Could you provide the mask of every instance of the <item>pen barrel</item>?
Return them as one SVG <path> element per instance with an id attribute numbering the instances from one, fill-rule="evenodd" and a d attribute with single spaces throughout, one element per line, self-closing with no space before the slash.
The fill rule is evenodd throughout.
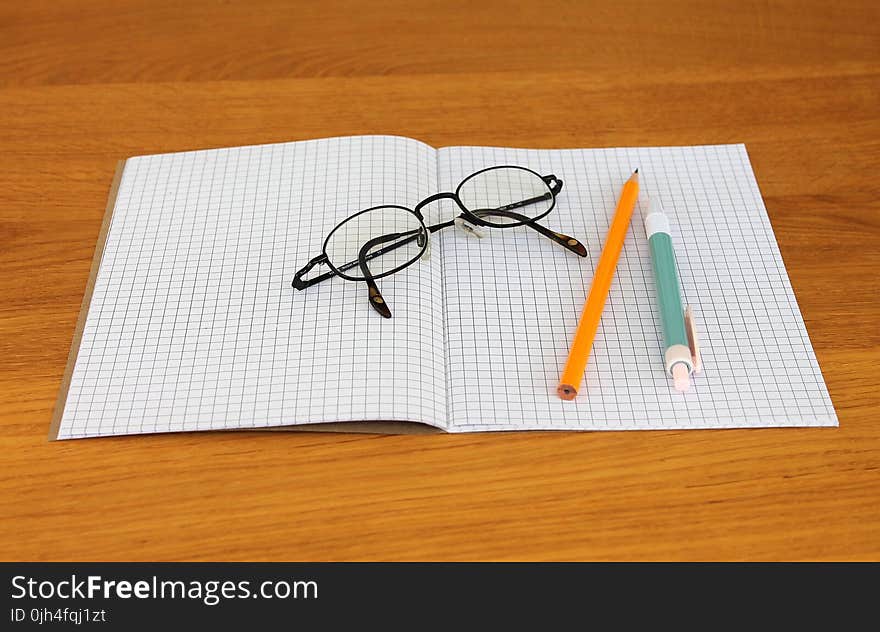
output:
<path id="1" fill-rule="evenodd" d="M 666 232 L 655 232 L 648 238 L 653 267 L 657 297 L 663 335 L 664 349 L 668 351 L 674 347 L 681 347 L 688 349 L 688 339 L 674 252 L 670 234 Z M 664 358 L 667 371 L 678 361 L 685 361 L 686 355 L 665 353 Z M 687 364 L 691 370 L 693 362 L 688 359 Z"/>

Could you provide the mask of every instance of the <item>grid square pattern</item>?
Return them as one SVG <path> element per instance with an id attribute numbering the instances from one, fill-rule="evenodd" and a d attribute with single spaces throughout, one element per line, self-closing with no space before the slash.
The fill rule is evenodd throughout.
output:
<path id="1" fill-rule="evenodd" d="M 336 278 L 299 292 L 289 286 L 294 273 L 321 250 L 324 238 L 335 225 L 358 210 L 385 203 L 411 206 L 437 190 L 435 149 L 416 141 L 394 137 L 355 137 L 136 157 L 126 163 L 58 435 L 63 438 L 142 433 L 257 427 L 332 421 L 395 420 L 445 425 L 446 405 L 440 261 L 436 256 L 378 282 L 395 315 L 391 320 L 379 319 L 369 306 L 365 284 Z"/>
<path id="2" fill-rule="evenodd" d="M 479 147 L 444 148 L 438 151 L 439 184 L 448 190 L 476 170 L 499 164 L 520 165 L 561 178 L 565 184 L 554 211 L 541 223 L 582 240 L 591 254 L 584 260 L 525 228 L 490 229 L 488 239 L 476 240 L 456 230 L 442 236 L 450 431 L 549 429 L 605 429 L 700 428 L 837 425 L 837 420 L 793 293 L 744 145 L 718 146 L 581 150 L 525 150 Z M 685 303 L 692 305 L 703 350 L 704 369 L 686 394 L 676 393 L 663 369 L 661 332 L 648 244 L 644 229 L 645 196 L 660 197 L 670 218 Z M 623 183 L 638 166 L 642 191 L 617 268 L 579 396 L 575 401 L 561 401 L 555 391 Z"/>

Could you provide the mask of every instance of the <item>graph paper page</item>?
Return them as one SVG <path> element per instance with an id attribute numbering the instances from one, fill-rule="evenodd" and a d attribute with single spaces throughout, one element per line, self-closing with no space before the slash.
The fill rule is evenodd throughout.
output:
<path id="1" fill-rule="evenodd" d="M 321 422 L 376 420 L 414 421 L 444 426 L 446 410 L 439 255 L 377 282 L 395 315 L 389 321 L 378 316 L 368 305 L 366 284 L 334 278 L 299 292 L 290 287 L 295 272 L 320 253 L 325 237 L 336 224 L 358 210 L 385 203 L 411 206 L 437 190 L 435 150 L 417 141 L 393 137 L 355 137 L 136 157 L 126 163 L 58 434 L 62 438 L 158 432 L 258 427 Z"/>
<path id="2" fill-rule="evenodd" d="M 528 228 L 488 229 L 489 237 L 478 240 L 458 231 L 443 235 L 443 273 L 447 327 L 447 369 L 451 430 L 600 429 L 702 428 L 837 425 L 837 420 L 784 267 L 744 145 L 584 150 L 525 150 L 475 147 L 445 148 L 437 152 L 440 186 L 452 191 L 465 176 L 488 166 L 511 164 L 558 176 L 564 183 L 555 208 L 541 223 L 579 239 L 586 245 L 590 256 L 581 259 Z M 685 304 L 693 306 L 703 351 L 704 372 L 696 376 L 689 393 L 676 393 L 663 369 L 661 335 L 649 249 L 644 229 L 645 196 L 660 197 L 670 218 Z M 577 400 L 561 401 L 555 392 L 622 185 L 638 166 L 642 189 Z"/>

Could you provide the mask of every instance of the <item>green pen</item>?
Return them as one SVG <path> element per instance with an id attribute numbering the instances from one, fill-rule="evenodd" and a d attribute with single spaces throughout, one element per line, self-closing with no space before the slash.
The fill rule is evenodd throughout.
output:
<path id="1" fill-rule="evenodd" d="M 677 272 L 669 219 L 658 202 L 648 202 L 655 207 L 645 218 L 645 227 L 650 249 L 663 335 L 664 351 L 663 359 L 666 372 L 673 378 L 675 390 L 682 392 L 689 390 L 691 373 L 701 370 L 699 348 L 690 307 L 685 311 L 682 305 L 680 284 Z"/>

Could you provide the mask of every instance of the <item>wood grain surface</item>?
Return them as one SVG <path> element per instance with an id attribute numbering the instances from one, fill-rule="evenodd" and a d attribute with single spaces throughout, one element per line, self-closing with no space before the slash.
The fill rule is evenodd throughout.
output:
<path id="1" fill-rule="evenodd" d="M 880 555 L 880 203 L 880 11 L 876 2 L 777 1 L 555 2 L 273 2 L 66 0 L 0 3 L 0 558 L 11 560 L 667 559 L 879 559 Z M 402 436 L 273 432 L 207 433 L 48 442 L 47 433 L 116 161 L 137 154 L 371 133 L 410 135 L 436 145 L 467 144 L 550 148 L 745 142 L 810 335 L 840 419 L 840 428 L 652 432 L 538 433 Z"/>

